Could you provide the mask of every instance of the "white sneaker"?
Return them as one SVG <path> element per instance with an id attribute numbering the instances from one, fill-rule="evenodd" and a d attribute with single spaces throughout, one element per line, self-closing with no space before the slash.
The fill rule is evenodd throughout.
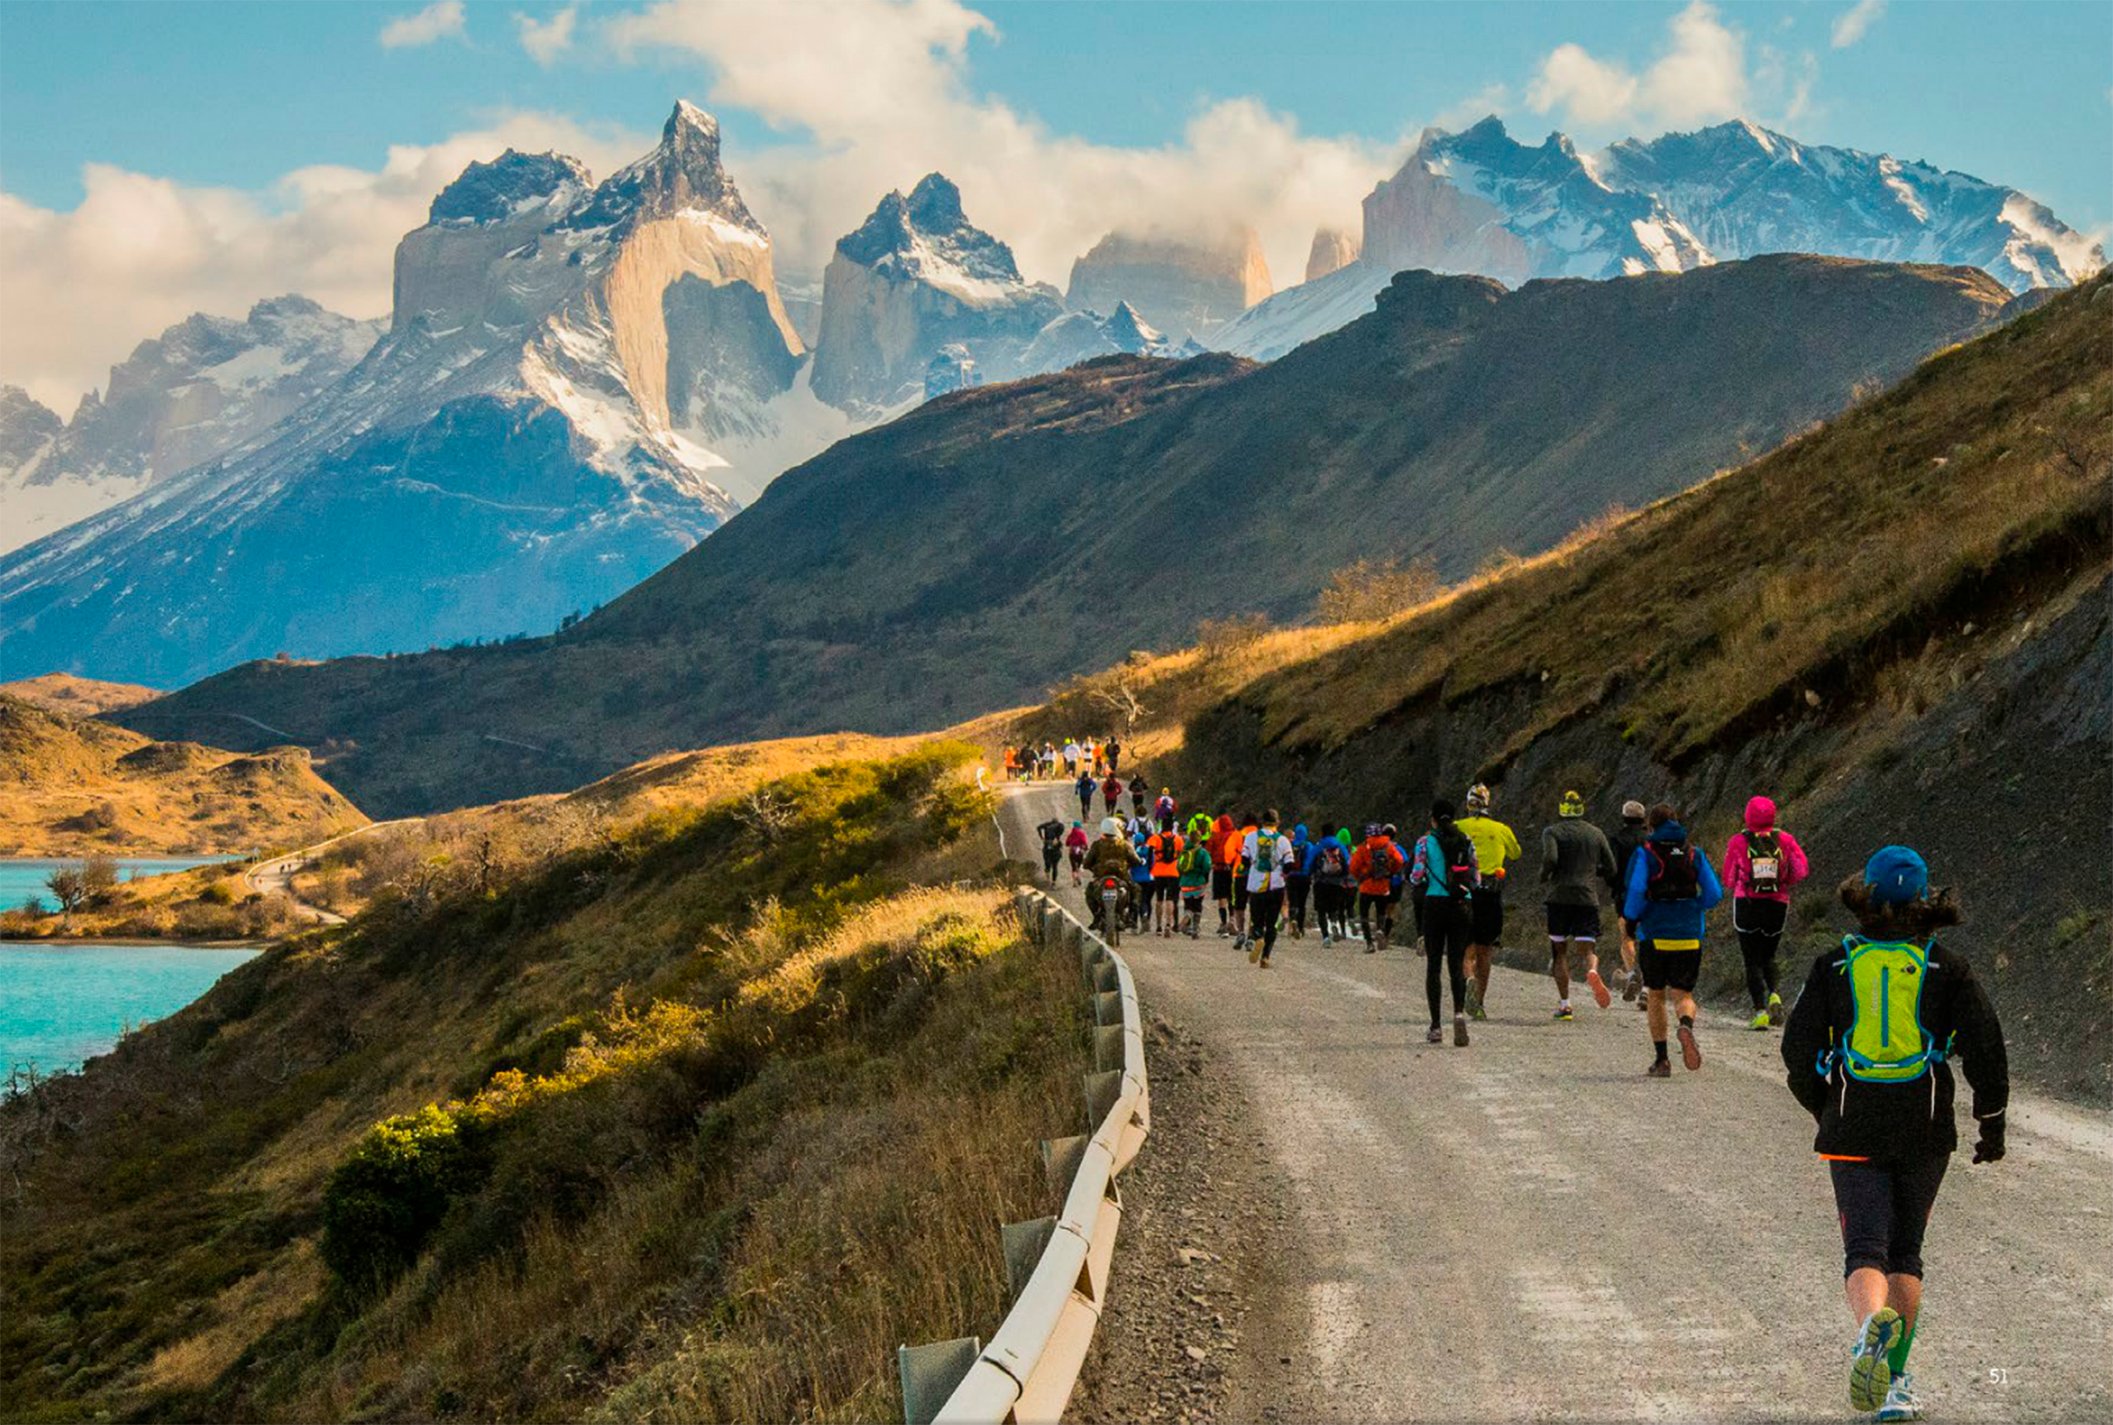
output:
<path id="1" fill-rule="evenodd" d="M 1867 1317 L 1858 1330 L 1851 1352 L 1849 1394 L 1852 1410 L 1876 1411 L 1886 1402 L 1892 1381 L 1889 1359 L 1890 1349 L 1904 1328 L 1902 1318 L 1891 1307 L 1883 1307 Z"/>
<path id="2" fill-rule="evenodd" d="M 1919 1421 L 1925 1416 L 1913 1392 L 1910 1373 L 1903 1371 L 1893 1378 L 1884 1400 L 1875 1417 L 1880 1423 Z"/>

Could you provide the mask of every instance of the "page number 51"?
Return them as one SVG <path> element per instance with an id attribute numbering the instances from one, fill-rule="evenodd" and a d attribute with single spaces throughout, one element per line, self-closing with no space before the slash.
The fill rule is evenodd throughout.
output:
<path id="1" fill-rule="evenodd" d="M 1998 1385 L 2007 1385 L 2010 1381 L 2010 1373 L 2007 1368 L 1998 1367 L 1988 1369 L 1988 1379 L 1991 1384 Z"/>

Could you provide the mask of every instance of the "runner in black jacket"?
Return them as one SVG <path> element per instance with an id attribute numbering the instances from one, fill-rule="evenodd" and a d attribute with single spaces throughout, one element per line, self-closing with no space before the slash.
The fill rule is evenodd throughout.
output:
<path id="1" fill-rule="evenodd" d="M 1996 1162 L 2004 1156 L 2008 1073 L 2003 1035 L 1993 1007 L 1963 957 L 1935 941 L 1935 931 L 1959 922 L 1959 909 L 1948 892 L 1929 893 L 1927 865 L 1908 847 L 1888 846 L 1840 889 L 1862 930 L 1815 961 L 1790 1015 L 1781 1046 L 1791 1091 L 1819 1125 L 1814 1148 L 1829 1164 L 1844 1241 L 1847 1300 L 1859 1327 L 1851 1364 L 1850 1403 L 1883 1421 L 1919 1419 L 1905 1367 L 1917 1324 L 1923 1273 L 1921 1250 L 1925 1227 L 1957 1140 L 1951 1060 L 1960 1060 L 1973 1093 L 1972 1115 L 1980 1126 L 1973 1162 Z M 1861 1055 L 1902 1044 L 1927 1048 L 1922 1062 L 1873 1064 Z M 1881 947 L 1887 974 L 1913 978 L 1876 981 L 1876 970 L 1852 971 L 1851 955 L 1870 946 Z M 1859 974 L 1868 998 L 1859 1012 L 1851 974 Z M 1895 992 L 1881 995 L 1872 987 L 1890 983 Z"/>

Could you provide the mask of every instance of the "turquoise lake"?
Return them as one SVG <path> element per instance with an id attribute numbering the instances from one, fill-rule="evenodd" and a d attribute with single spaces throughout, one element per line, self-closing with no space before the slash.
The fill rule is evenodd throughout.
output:
<path id="1" fill-rule="evenodd" d="M 32 1062 L 41 1074 L 77 1068 L 88 1058 L 111 1049 L 124 1028 L 167 1016 L 202 996 L 220 977 L 259 952 L 245 949 L 193 949 L 162 946 L 52 945 L 0 942 L 0 1076 Z"/>
<path id="2" fill-rule="evenodd" d="M 80 858 L 0 858 L 0 909 L 17 909 L 34 897 L 46 912 L 58 909 L 45 884 L 46 879 L 57 867 L 80 864 Z M 184 870 L 237 858 L 223 857 L 196 858 L 115 858 L 120 880 Z"/>

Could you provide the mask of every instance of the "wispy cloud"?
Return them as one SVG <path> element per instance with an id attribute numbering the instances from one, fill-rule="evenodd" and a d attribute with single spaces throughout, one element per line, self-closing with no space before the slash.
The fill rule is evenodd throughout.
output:
<path id="1" fill-rule="evenodd" d="M 462 37 L 466 32 L 466 14 L 463 0 L 437 0 L 432 4 L 414 14 L 399 16 L 387 22 L 380 31 L 379 42 L 385 49 L 424 47 L 445 38 Z"/>
<path id="2" fill-rule="evenodd" d="M 1831 32 L 1831 46 L 1841 50 L 1850 47 L 1862 40 L 1886 9 L 1887 0 L 1856 0 L 1855 4 L 1835 20 Z"/>
<path id="3" fill-rule="evenodd" d="M 1603 59 L 1576 42 L 1560 45 L 1548 55 L 1526 95 L 1529 106 L 1537 113 L 1559 112 L 1576 122 L 1597 126 L 1642 122 L 1681 124 L 1732 118 L 1746 107 L 1750 89 L 1743 32 L 1725 23 L 1709 0 L 1694 0 L 1669 21 L 1666 46 L 1640 73 L 1618 60 Z"/>
<path id="4" fill-rule="evenodd" d="M 570 48 L 573 42 L 578 14 L 578 6 L 568 4 L 545 21 L 529 15 L 517 12 L 513 17 L 522 48 L 540 65 L 548 66 Z"/>

